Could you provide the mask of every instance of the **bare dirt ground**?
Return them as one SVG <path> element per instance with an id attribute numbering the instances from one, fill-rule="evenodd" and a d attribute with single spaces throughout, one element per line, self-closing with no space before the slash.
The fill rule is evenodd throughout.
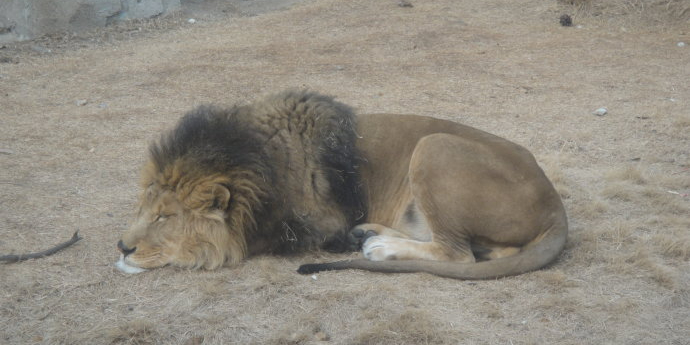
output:
<path id="1" fill-rule="evenodd" d="M 138 22 L 85 37 L 56 37 L 0 48 L 0 234 L 0 254 L 39 251 L 69 238 L 75 229 L 85 238 L 80 243 L 48 258 L 0 266 L 0 344 L 257 344 L 322 343 L 345 344 L 686 344 L 690 334 L 690 49 L 676 44 L 690 41 L 690 31 L 682 1 L 667 2 L 680 9 L 673 21 L 649 8 L 625 7 L 636 2 L 608 1 L 619 6 L 577 7 L 541 0 L 411 1 L 413 7 L 400 7 L 397 1 L 363 1 L 312 0 L 294 4 L 288 9 L 251 17 L 201 18 L 192 26 L 183 17 L 151 22 Z M 114 244 L 135 213 L 138 173 L 149 143 L 197 103 L 232 104 L 291 87 L 307 87 L 337 96 L 362 112 L 414 113 L 459 121 L 519 142 L 534 153 L 563 196 L 572 226 L 567 248 L 558 261 L 546 269 L 516 277 L 487 281 L 458 281 L 421 274 L 391 275 L 354 271 L 321 273 L 314 277 L 295 274 L 298 264 L 344 257 L 317 253 L 293 257 L 257 257 L 240 265 L 211 272 L 167 268 L 129 277 L 113 267 L 118 255 Z M 563 12 L 573 14 L 574 27 L 561 27 L 557 20 Z M 598 107 L 609 108 L 604 117 L 591 114 Z"/>

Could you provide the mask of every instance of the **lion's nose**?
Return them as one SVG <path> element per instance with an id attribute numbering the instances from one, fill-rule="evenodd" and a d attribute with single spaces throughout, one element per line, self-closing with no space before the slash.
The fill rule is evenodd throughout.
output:
<path id="1" fill-rule="evenodd" d="M 125 245 L 124 244 L 122 240 L 119 240 L 117 244 L 118 249 L 126 256 L 132 253 L 136 250 L 136 247 L 130 249 Z"/>

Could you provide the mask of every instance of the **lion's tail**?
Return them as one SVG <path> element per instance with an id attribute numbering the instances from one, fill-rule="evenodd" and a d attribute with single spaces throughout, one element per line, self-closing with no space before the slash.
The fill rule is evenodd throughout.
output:
<path id="1" fill-rule="evenodd" d="M 310 274 L 326 270 L 359 269 L 376 272 L 393 273 L 407 273 L 424 272 L 444 277 L 459 279 L 491 279 L 521 274 L 542 268 L 557 258 L 564 248 L 567 236 L 567 221 L 564 216 L 562 220 L 556 223 L 543 234 L 540 238 L 525 246 L 521 252 L 513 256 L 475 263 L 458 263 L 447 261 L 410 260 L 374 261 L 363 259 L 346 260 L 336 262 L 316 264 L 306 264 L 299 267 L 298 274 Z"/>

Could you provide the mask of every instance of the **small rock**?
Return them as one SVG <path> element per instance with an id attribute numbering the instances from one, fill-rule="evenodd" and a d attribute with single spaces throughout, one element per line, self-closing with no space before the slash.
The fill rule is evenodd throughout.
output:
<path id="1" fill-rule="evenodd" d="M 608 113 L 608 109 L 606 107 L 602 107 L 597 109 L 592 113 L 595 115 L 599 116 L 603 116 L 607 114 Z"/>
<path id="2" fill-rule="evenodd" d="M 567 14 L 563 14 L 560 18 L 560 25 L 566 27 L 571 27 L 572 25 L 572 18 Z"/>
<path id="3" fill-rule="evenodd" d="M 681 48 L 686 46 L 686 43 L 684 42 L 678 42 L 677 45 L 678 47 L 682 47 Z"/>
<path id="4" fill-rule="evenodd" d="M 53 52 L 49 49 L 38 45 L 31 45 L 31 49 L 39 53 L 45 54 Z"/>
<path id="5" fill-rule="evenodd" d="M 197 23 L 195 22 L 197 21 L 193 18 L 191 18 L 186 21 L 191 24 Z"/>
<path id="6" fill-rule="evenodd" d="M 402 0 L 398 2 L 398 6 L 401 7 L 411 8 L 414 6 L 411 3 L 405 0 Z"/>
<path id="7" fill-rule="evenodd" d="M 581 25 L 577 25 L 576 28 L 581 29 L 584 27 Z"/>
<path id="8" fill-rule="evenodd" d="M 0 154 L 5 154 L 10 155 L 14 154 L 14 151 L 10 149 L 8 149 L 0 148 Z"/>
<path id="9" fill-rule="evenodd" d="M 315 275 L 313 275 L 310 277 L 314 280 L 317 280 L 318 279 L 317 275 L 313 274 Z"/>
<path id="10" fill-rule="evenodd" d="M 95 152 L 95 148 L 90 148 L 89 151 L 91 153 Z"/>
<path id="11" fill-rule="evenodd" d="M 101 103 L 97 106 L 102 109 L 103 109 L 108 107 L 107 103 Z"/>
<path id="12" fill-rule="evenodd" d="M 82 100 L 78 100 L 75 102 L 77 106 L 83 106 L 87 104 L 88 102 L 87 100 L 83 99 Z"/>

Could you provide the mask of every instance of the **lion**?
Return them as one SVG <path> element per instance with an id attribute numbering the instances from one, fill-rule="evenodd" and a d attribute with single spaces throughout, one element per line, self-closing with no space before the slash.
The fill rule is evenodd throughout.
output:
<path id="1" fill-rule="evenodd" d="M 249 104 L 230 107 L 201 106 L 185 115 L 175 127 L 150 146 L 149 159 L 141 172 L 141 193 L 137 217 L 117 245 L 121 253 L 117 266 L 128 274 L 165 266 L 212 269 L 236 264 L 251 256 L 269 253 L 282 254 L 318 250 L 338 252 L 361 250 L 364 258 L 302 265 L 297 272 L 309 274 L 325 270 L 358 269 L 379 272 L 424 272 L 457 279 L 488 279 L 515 275 L 542 268 L 556 259 L 564 248 L 568 230 L 566 214 L 560 196 L 528 150 L 503 138 L 455 122 L 415 115 L 376 114 L 355 116 L 350 107 L 313 91 L 288 90 Z"/>

